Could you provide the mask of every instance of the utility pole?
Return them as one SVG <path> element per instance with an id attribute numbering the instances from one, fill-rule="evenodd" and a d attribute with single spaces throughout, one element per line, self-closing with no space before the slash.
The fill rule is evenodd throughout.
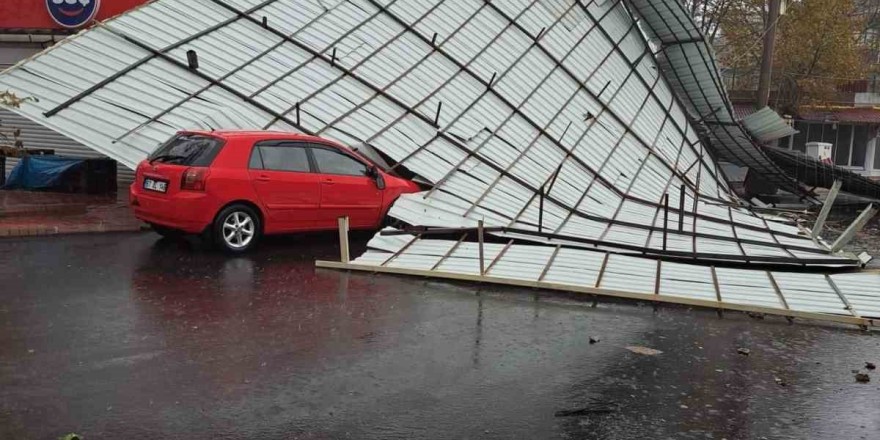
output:
<path id="1" fill-rule="evenodd" d="M 757 108 L 760 109 L 768 105 L 769 101 L 772 66 L 775 48 L 777 24 L 779 19 L 782 0 L 769 0 L 769 8 L 767 20 L 765 26 L 765 31 L 763 45 L 763 50 L 757 99 L 758 103 Z"/>

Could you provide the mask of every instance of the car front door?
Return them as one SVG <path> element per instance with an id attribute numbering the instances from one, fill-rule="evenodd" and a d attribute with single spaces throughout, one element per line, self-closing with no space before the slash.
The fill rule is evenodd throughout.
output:
<path id="1" fill-rule="evenodd" d="M 335 148 L 319 144 L 312 144 L 311 149 L 315 163 L 321 179 L 321 195 L 319 223 L 324 228 L 334 228 L 339 217 L 348 216 L 352 227 L 371 227 L 377 225 L 382 203 L 382 191 L 378 188 L 374 179 L 368 176 L 369 165 L 341 152 Z"/>
<path id="2" fill-rule="evenodd" d="M 306 143 L 287 141 L 267 141 L 258 143 L 254 147 L 250 158 L 249 171 L 250 179 L 267 213 L 266 228 L 268 232 L 278 232 L 313 229 L 317 226 L 321 187 L 321 177 L 313 171 Z"/>

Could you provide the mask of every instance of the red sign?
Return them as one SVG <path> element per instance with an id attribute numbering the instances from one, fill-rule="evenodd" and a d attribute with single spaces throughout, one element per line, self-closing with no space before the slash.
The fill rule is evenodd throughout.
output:
<path id="1" fill-rule="evenodd" d="M 0 32 L 7 31 L 36 31 L 61 30 L 66 29 L 53 18 L 47 6 L 47 0 L 0 0 Z M 107 0 L 99 2 L 92 0 L 91 4 L 97 4 L 99 7 L 94 20 L 105 20 L 147 2 L 149 0 Z"/>

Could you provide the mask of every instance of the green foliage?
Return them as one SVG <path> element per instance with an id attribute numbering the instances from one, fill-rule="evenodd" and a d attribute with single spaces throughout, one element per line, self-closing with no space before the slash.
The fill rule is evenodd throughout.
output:
<path id="1" fill-rule="evenodd" d="M 781 85 L 793 88 L 792 105 L 807 104 L 820 104 L 834 100 L 835 87 L 852 79 L 864 77 L 868 67 L 859 43 L 858 35 L 864 24 L 856 10 L 854 0 L 804 0 L 791 5 L 788 13 L 780 24 L 774 67 L 786 82 Z"/>
<path id="2" fill-rule="evenodd" d="M 865 35 L 867 31 L 863 5 L 855 0 L 788 0 L 786 13 L 777 21 L 777 35 L 773 69 L 773 87 L 780 91 L 782 107 L 796 108 L 804 104 L 822 104 L 834 101 L 837 87 L 843 83 L 864 78 L 869 68 Z M 761 60 L 767 15 L 767 0 L 732 0 L 724 16 L 719 18 L 722 35 L 716 46 L 722 66 L 741 72 L 757 73 Z M 739 85 L 744 88 L 755 87 L 747 79 Z"/>

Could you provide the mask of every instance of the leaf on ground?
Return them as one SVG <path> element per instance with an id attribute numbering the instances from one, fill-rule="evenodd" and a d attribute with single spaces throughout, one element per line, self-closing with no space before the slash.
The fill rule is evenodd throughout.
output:
<path id="1" fill-rule="evenodd" d="M 652 356 L 658 355 L 663 353 L 662 351 L 646 347 L 638 346 L 627 346 L 626 349 L 634 353 L 645 355 Z"/>

